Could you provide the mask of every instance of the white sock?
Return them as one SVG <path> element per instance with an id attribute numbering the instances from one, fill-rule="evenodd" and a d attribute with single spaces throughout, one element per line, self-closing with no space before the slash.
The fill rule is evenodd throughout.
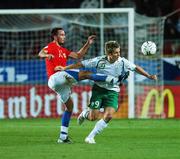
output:
<path id="1" fill-rule="evenodd" d="M 60 133 L 60 137 L 63 141 L 64 140 L 67 138 L 68 132 L 68 127 L 62 126 L 61 127 Z"/>
<path id="2" fill-rule="evenodd" d="M 88 138 L 93 138 L 98 134 L 101 132 L 102 132 L 103 129 L 107 127 L 108 124 L 102 119 L 100 120 L 96 123 L 96 124 L 94 128 L 90 133 L 88 136 Z"/>
<path id="3" fill-rule="evenodd" d="M 89 111 L 90 113 L 89 109 L 85 109 L 84 111 L 83 109 L 83 115 L 82 116 L 86 119 L 88 119 Z"/>

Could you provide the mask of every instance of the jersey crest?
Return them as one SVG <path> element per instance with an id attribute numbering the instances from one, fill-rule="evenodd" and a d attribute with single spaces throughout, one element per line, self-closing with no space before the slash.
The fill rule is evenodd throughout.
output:
<path id="1" fill-rule="evenodd" d="M 96 68 L 100 69 L 104 69 L 106 64 L 106 60 L 102 59 L 103 60 L 99 60 L 99 62 L 97 64 Z"/>

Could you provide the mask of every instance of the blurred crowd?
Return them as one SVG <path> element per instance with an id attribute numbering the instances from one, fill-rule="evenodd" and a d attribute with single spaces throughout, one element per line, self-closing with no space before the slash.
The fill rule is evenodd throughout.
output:
<path id="1" fill-rule="evenodd" d="M 180 55 L 180 6 L 180 0 L 104 0 L 103 3 L 103 7 L 101 1 L 102 0 L 27 0 L 25 3 L 24 0 L 15 0 L 17 1 L 9 0 L 1 0 L 0 5 L 0 9 L 31 9 L 64 8 L 101 8 L 99 7 L 108 8 L 114 8 L 131 7 L 135 8 L 135 11 L 140 14 L 152 17 L 167 16 L 165 23 L 164 37 L 165 43 L 165 52 L 163 53 L 167 54 L 171 53 Z M 169 14 L 177 10 L 178 10 L 179 8 L 179 10 L 176 14 L 170 15 Z"/>

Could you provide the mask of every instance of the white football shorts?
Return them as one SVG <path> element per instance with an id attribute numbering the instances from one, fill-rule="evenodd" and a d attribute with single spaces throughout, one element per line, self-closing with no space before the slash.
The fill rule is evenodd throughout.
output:
<path id="1" fill-rule="evenodd" d="M 56 92 L 59 96 L 60 94 L 61 99 L 63 103 L 66 103 L 69 98 L 71 94 L 71 88 L 73 84 L 77 83 L 77 79 L 72 76 L 74 75 L 69 74 L 67 70 L 67 72 L 65 71 L 60 71 L 58 72 L 54 73 L 56 74 L 51 75 L 48 81 L 48 84 L 49 88 Z M 76 73 L 77 75 L 77 70 Z"/>

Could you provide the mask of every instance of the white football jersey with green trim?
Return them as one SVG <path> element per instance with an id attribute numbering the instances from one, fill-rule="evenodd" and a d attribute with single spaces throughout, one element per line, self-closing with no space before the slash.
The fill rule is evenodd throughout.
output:
<path id="1" fill-rule="evenodd" d="M 119 56 L 118 60 L 113 63 L 111 63 L 108 61 L 106 56 L 100 56 L 95 58 L 82 61 L 81 62 L 85 68 L 96 68 L 98 74 L 99 73 L 107 75 L 110 75 L 115 77 L 119 77 L 122 73 L 123 69 L 125 72 L 130 71 L 134 71 L 136 66 L 136 65 L 124 58 L 120 57 Z M 109 90 L 113 90 L 117 92 L 121 91 L 120 90 L 119 85 L 115 84 L 116 85 L 109 84 L 105 82 L 94 82 L 99 86 Z"/>

